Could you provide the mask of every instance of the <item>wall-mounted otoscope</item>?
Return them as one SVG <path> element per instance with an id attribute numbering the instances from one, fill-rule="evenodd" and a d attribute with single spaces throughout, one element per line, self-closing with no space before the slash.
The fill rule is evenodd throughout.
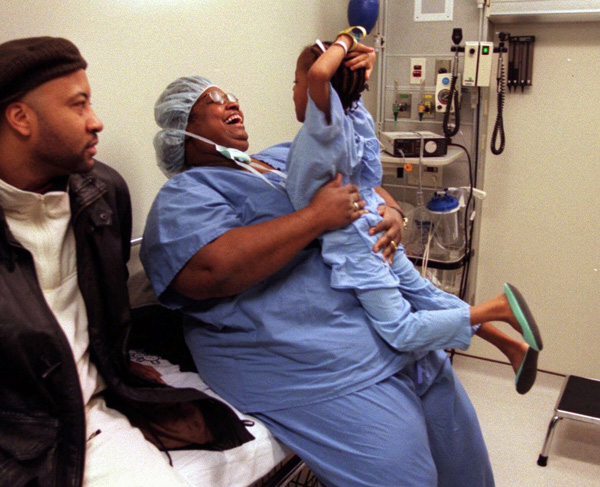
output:
<path id="1" fill-rule="evenodd" d="M 458 133 L 460 126 L 460 113 L 458 99 L 458 92 L 457 85 L 458 75 L 459 53 L 464 52 L 464 48 L 459 45 L 462 40 L 462 29 L 458 28 L 454 28 L 452 34 L 453 45 L 451 49 L 455 54 L 452 69 L 452 75 L 445 112 L 444 111 L 443 128 L 444 134 L 449 138 L 454 136 Z M 454 113 L 454 123 L 450 123 L 450 117 L 452 110 Z"/>
<path id="2" fill-rule="evenodd" d="M 503 56 L 508 50 L 505 45 L 511 35 L 505 32 L 499 32 L 499 46 L 493 50 L 498 53 L 497 76 L 497 114 L 490 145 L 491 152 L 495 155 L 499 155 L 503 152 L 505 144 L 505 135 L 503 123 L 503 112 L 506 90 L 506 83 L 505 70 Z M 497 143 L 498 135 L 500 138 L 500 144 L 498 147 Z"/>

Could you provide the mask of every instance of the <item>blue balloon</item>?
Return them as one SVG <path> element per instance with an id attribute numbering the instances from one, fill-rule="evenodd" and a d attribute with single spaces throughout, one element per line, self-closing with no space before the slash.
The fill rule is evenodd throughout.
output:
<path id="1" fill-rule="evenodd" d="M 348 7 L 348 21 L 350 26 L 358 25 L 364 27 L 367 33 L 369 33 L 377 22 L 379 6 L 379 0 L 350 0 Z"/>

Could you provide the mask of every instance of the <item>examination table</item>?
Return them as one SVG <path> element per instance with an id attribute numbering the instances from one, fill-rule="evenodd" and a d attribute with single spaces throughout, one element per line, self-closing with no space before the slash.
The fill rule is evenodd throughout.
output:
<path id="1" fill-rule="evenodd" d="M 256 438 L 236 448 L 224 451 L 196 450 L 179 450 L 168 452 L 174 467 L 195 487 L 317 487 L 321 485 L 300 459 L 276 440 L 262 423 L 255 418 L 241 413 L 230 405 L 242 420 L 246 420 L 248 431 Z M 129 352 L 131 363 L 154 369 L 165 383 L 175 387 L 189 387 L 196 388 L 226 403 L 206 385 L 198 374 L 184 344 L 181 327 L 169 327 L 169 322 L 177 319 L 177 312 L 166 309 L 159 305 L 139 260 L 139 245 L 141 238 L 132 242 L 132 255 L 128 265 L 130 274 L 129 285 L 133 321 L 144 321 L 143 331 L 134 334 Z M 167 328 L 170 333 L 164 333 Z"/>

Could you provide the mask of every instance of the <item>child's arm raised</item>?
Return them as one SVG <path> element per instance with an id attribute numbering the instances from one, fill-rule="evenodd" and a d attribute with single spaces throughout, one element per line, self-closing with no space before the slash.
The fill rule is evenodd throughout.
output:
<path id="1" fill-rule="evenodd" d="M 307 82 L 310 95 L 316 105 L 326 116 L 328 123 L 330 122 L 330 81 L 338 68 L 346 56 L 348 50 L 352 47 L 354 40 L 349 34 L 339 34 L 335 41 L 314 63 L 310 68 L 307 74 Z M 357 43 L 352 52 L 362 53 L 366 54 L 374 52 L 373 48 Z"/>

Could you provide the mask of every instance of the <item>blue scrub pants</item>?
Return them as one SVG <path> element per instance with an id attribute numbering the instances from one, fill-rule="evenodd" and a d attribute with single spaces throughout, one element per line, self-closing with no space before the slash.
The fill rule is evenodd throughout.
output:
<path id="1" fill-rule="evenodd" d="M 494 487 L 493 474 L 475 411 L 466 393 L 456 377 L 444 352 L 431 352 L 392 377 L 357 392 L 328 401 L 289 409 L 254 414 L 265 423 L 274 435 L 298 454 L 326 487 Z"/>

